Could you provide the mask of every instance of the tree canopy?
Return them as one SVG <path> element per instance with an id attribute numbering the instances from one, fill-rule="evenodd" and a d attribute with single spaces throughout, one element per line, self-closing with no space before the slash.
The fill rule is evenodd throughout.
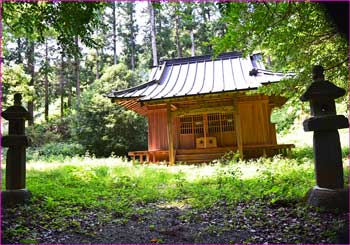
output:
<path id="1" fill-rule="evenodd" d="M 319 3 L 311 2 L 300 2 L 289 1 L 285 2 L 261 2 L 231 3 L 220 3 L 220 9 L 224 16 L 220 19 L 226 26 L 226 33 L 222 36 L 216 36 L 213 41 L 216 53 L 228 50 L 241 50 L 246 55 L 256 52 L 262 52 L 269 61 L 271 67 L 277 71 L 294 72 L 295 76 L 291 79 L 285 81 L 269 88 L 263 88 L 268 92 L 274 92 L 280 95 L 291 97 L 296 95 L 299 96 L 311 82 L 311 69 L 313 65 L 318 64 L 324 66 L 326 78 L 327 79 L 345 88 L 347 84 L 348 66 L 347 68 L 348 54 L 348 45 L 346 39 L 340 34 L 332 23 L 328 19 L 324 9 Z"/>
<path id="2" fill-rule="evenodd" d="M 104 6 L 104 3 L 94 2 L 72 2 L 68 4 L 64 2 L 47 2 L 43 1 L 38 3 L 22 2 L 6 2 L 2 4 L 3 21 L 5 24 L 5 30 L 18 37 L 25 37 L 33 40 L 37 40 L 43 42 L 49 33 L 55 33 L 59 42 L 68 50 L 75 52 L 77 51 L 74 41 L 74 36 L 79 36 L 84 44 L 91 48 L 97 44 L 91 37 L 98 22 L 99 22 L 98 13 Z"/>

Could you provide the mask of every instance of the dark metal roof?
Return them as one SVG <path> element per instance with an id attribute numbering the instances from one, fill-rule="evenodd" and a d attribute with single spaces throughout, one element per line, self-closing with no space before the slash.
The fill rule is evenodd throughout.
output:
<path id="1" fill-rule="evenodd" d="M 209 55 L 175 59 L 162 61 L 160 66 L 152 68 L 149 81 L 135 87 L 120 91 L 112 91 L 106 96 L 119 100 L 134 98 L 141 102 L 146 101 L 186 96 L 245 90 L 255 89 L 264 84 L 277 82 L 286 77 L 286 74 L 276 73 L 266 70 L 262 62 L 255 55 L 245 58 L 238 52 L 231 52 L 222 54 L 213 59 Z"/>

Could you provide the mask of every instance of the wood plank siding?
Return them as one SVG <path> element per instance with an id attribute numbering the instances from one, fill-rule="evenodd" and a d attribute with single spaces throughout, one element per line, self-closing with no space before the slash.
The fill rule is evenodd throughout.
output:
<path id="1" fill-rule="evenodd" d="M 167 112 L 166 108 L 164 109 L 152 110 L 148 110 L 147 116 L 148 118 L 148 150 L 152 151 L 159 150 L 168 150 L 168 138 L 167 129 L 166 124 L 167 126 Z"/>

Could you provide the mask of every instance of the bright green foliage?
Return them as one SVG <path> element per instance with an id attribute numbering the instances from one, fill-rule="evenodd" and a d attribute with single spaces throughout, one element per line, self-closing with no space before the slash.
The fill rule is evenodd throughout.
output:
<path id="1" fill-rule="evenodd" d="M 265 200 L 269 202 L 286 201 L 298 202 L 302 200 L 307 190 L 315 184 L 314 168 L 311 157 L 305 156 L 296 160 L 277 157 L 268 159 L 262 158 L 250 161 L 235 161 L 227 165 L 177 166 L 170 168 L 160 165 L 134 165 L 116 158 L 105 159 L 77 158 L 66 159 L 64 163 L 29 163 L 28 180 L 28 187 L 33 193 L 35 199 L 45 200 L 49 209 L 53 210 L 59 206 L 64 206 L 93 208 L 97 207 L 115 210 L 121 212 L 123 216 L 131 213 L 133 205 L 162 201 L 171 202 L 182 201 L 196 208 L 207 208 L 219 201 L 225 201 L 232 204 L 236 202 L 258 200 Z M 345 180 L 349 171 L 345 169 Z"/>
<path id="2" fill-rule="evenodd" d="M 28 160 L 31 160 L 44 159 L 48 161 L 52 160 L 58 157 L 62 157 L 62 159 L 75 156 L 84 155 L 85 153 L 83 146 L 77 143 L 52 142 L 52 143 L 45 144 L 44 146 L 32 149 L 32 148 L 29 149 Z"/>
<path id="3" fill-rule="evenodd" d="M 325 66 L 325 75 L 327 79 L 345 88 L 347 87 L 347 77 L 348 71 L 347 62 L 348 48 L 347 43 L 330 23 L 319 3 L 311 2 L 266 2 L 262 3 L 258 2 L 236 3 L 221 4 L 221 10 L 224 16 L 221 22 L 226 23 L 227 31 L 223 36 L 217 36 L 213 42 L 217 53 L 227 50 L 234 50 L 243 51 L 245 56 L 258 51 L 263 52 L 266 58 L 270 57 L 273 70 L 296 72 L 296 76 L 290 79 L 272 86 L 265 87 L 262 91 L 269 93 L 273 93 L 289 97 L 298 97 L 312 81 L 311 74 L 311 69 L 313 65 L 318 64 Z"/>
<path id="4" fill-rule="evenodd" d="M 97 92 L 102 94 L 107 93 L 113 90 L 121 90 L 126 88 L 129 87 L 135 86 L 137 82 L 137 78 L 135 73 L 128 69 L 126 65 L 121 63 L 121 64 L 109 66 L 103 71 L 103 73 L 102 77 L 98 80 L 96 80 L 92 87 Z"/>
<path id="5" fill-rule="evenodd" d="M 60 43 L 65 46 L 67 50 L 77 52 L 74 42 L 74 36 L 79 35 L 83 43 L 89 47 L 96 45 L 91 36 L 94 30 L 95 24 L 99 21 L 97 13 L 104 5 L 104 3 L 96 3 L 90 2 L 86 3 L 80 2 L 57 2 L 53 3 L 43 1 L 39 2 L 18 2 L 20 3 L 7 2 L 2 4 L 3 12 L 3 20 L 5 25 L 9 27 L 14 35 L 38 40 L 44 42 L 45 36 L 48 32 L 52 32 L 51 27 L 57 34 L 57 38 Z"/>
<path id="6" fill-rule="evenodd" d="M 113 89 L 121 89 L 134 85 L 136 80 L 135 74 L 128 70 L 126 66 L 122 64 L 118 64 L 107 68 L 103 76 L 82 93 L 80 105 L 78 111 L 73 114 L 70 125 L 71 132 L 74 140 L 83 145 L 85 149 L 97 156 L 108 156 L 113 153 L 117 155 L 126 155 L 129 150 L 143 150 L 147 149 L 147 124 L 145 119 L 131 111 L 127 111 L 121 107 L 112 103 L 109 99 L 105 97 L 105 94 Z"/>
<path id="7" fill-rule="evenodd" d="M 2 81 L 2 106 L 6 108 L 7 107 L 13 105 L 13 95 L 16 93 L 21 93 L 23 97 L 22 103 L 23 102 L 27 101 L 32 98 L 34 92 L 32 86 L 29 86 L 30 76 L 25 73 L 22 65 L 14 65 L 10 67 L 5 65 L 3 66 Z"/>

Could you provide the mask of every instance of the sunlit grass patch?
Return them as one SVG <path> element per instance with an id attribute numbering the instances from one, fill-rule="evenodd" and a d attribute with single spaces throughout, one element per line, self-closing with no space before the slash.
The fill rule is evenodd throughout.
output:
<path id="1" fill-rule="evenodd" d="M 283 203 L 301 203 L 307 191 L 315 185 L 314 164 L 308 149 L 295 151 L 292 159 L 277 156 L 272 158 L 262 158 L 246 161 L 235 159 L 224 164 L 180 165 L 171 166 L 152 164 L 135 164 L 120 158 L 113 158 L 98 159 L 88 156 L 68 158 L 60 162 L 29 161 L 27 171 L 27 188 L 34 194 L 30 203 L 12 210 L 26 215 L 35 221 L 37 226 L 61 231 L 73 231 L 83 234 L 89 233 L 93 235 L 96 229 L 95 224 L 103 224 L 110 222 L 118 222 L 125 223 L 132 217 L 142 217 L 143 213 L 152 213 L 154 208 L 161 209 L 174 209 L 186 212 L 204 212 L 215 208 L 219 205 L 234 208 L 238 205 L 256 203 L 263 203 L 267 206 Z M 7 235 L 22 237 L 30 237 L 30 229 L 17 231 L 15 226 L 6 230 Z M 345 179 L 347 183 L 348 169 L 345 165 Z M 20 223 L 27 229 L 24 218 Z M 256 212 L 252 209 L 244 212 Z M 88 220 L 94 220 L 91 226 Z"/>

